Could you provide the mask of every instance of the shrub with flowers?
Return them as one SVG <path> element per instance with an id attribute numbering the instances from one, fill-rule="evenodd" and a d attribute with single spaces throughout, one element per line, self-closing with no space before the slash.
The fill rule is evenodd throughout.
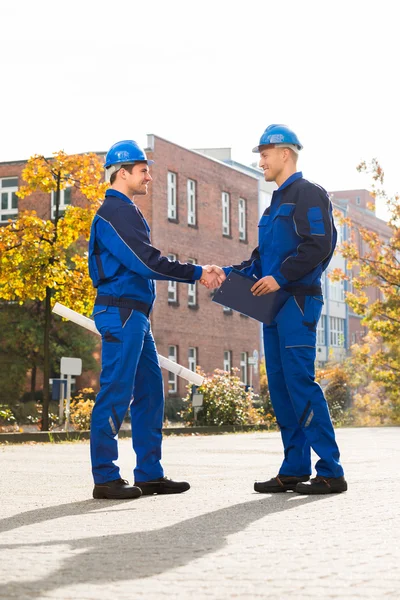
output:
<path id="1" fill-rule="evenodd" d="M 90 430 L 91 415 L 95 400 L 95 393 L 92 388 L 83 388 L 73 398 L 70 405 L 70 417 L 72 423 L 77 430 Z"/>
<path id="2" fill-rule="evenodd" d="M 200 425 L 215 425 L 219 426 L 226 425 L 263 424 L 272 424 L 271 415 L 265 415 L 263 410 L 253 407 L 256 396 L 252 390 L 246 391 L 238 376 L 239 370 L 235 368 L 228 372 L 216 369 L 211 377 L 205 377 L 202 385 L 197 388 L 197 393 L 203 394 L 203 405 L 197 414 L 196 423 Z M 187 406 L 182 415 L 185 421 L 190 425 L 194 424 L 194 414 L 191 402 L 190 390 L 184 400 Z M 205 373 L 198 369 L 201 375 L 205 376 Z"/>

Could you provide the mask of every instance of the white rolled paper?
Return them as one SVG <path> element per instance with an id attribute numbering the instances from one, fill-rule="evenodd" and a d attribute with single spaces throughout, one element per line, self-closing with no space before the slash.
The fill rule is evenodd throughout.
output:
<path id="1" fill-rule="evenodd" d="M 52 309 L 54 313 L 73 322 L 94 333 L 100 335 L 93 320 L 57 302 Z M 160 366 L 173 373 L 185 379 L 194 385 L 199 386 L 203 383 L 204 377 L 179 364 L 172 361 L 161 355 L 158 355 Z"/>

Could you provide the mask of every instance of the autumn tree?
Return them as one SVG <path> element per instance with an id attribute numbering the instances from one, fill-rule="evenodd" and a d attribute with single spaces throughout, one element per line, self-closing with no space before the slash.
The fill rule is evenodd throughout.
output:
<path id="1" fill-rule="evenodd" d="M 365 228 L 360 228 L 360 235 L 365 243 L 362 255 L 353 239 L 342 244 L 341 252 L 347 260 L 347 269 L 352 269 L 354 265 L 358 265 L 358 274 L 353 279 L 353 292 L 347 292 L 346 301 L 354 312 L 363 317 L 362 323 L 370 330 L 363 343 L 352 346 L 352 359 L 354 363 L 366 368 L 373 380 L 385 393 L 385 399 L 374 391 L 375 397 L 379 397 L 379 405 L 385 404 L 384 409 L 380 406 L 380 415 L 386 414 L 386 421 L 400 422 L 400 349 L 399 345 L 400 333 L 400 199 L 398 195 L 389 197 L 383 189 L 384 173 L 376 158 L 370 164 L 362 163 L 357 169 L 371 174 L 373 180 L 372 195 L 385 201 L 390 213 L 390 218 L 388 224 L 391 229 L 391 236 L 389 240 L 382 240 L 378 234 Z M 370 286 L 380 290 L 379 299 L 373 302 L 369 302 L 367 290 Z M 335 280 L 347 278 L 346 274 L 336 271 L 330 277 Z M 350 219 L 343 219 L 352 228 Z"/>
<path id="2" fill-rule="evenodd" d="M 88 273 L 86 249 L 80 241 L 89 238 L 91 221 L 107 186 L 102 180 L 103 166 L 97 154 L 69 155 L 61 151 L 54 154 L 51 159 L 36 155 L 29 159 L 22 175 L 25 185 L 18 190 L 18 197 L 23 198 L 37 191 L 53 193 L 55 202 L 54 220 L 45 220 L 38 217 L 35 211 L 21 213 L 17 220 L 0 229 L 0 251 L 1 259 L 0 282 L 0 299 L 22 303 L 29 301 L 40 302 L 44 314 L 43 341 L 43 411 L 42 430 L 48 430 L 49 385 L 50 367 L 50 339 L 52 302 L 58 301 L 84 314 L 90 314 L 93 305 L 94 293 Z M 71 186 L 79 189 L 87 201 L 87 207 L 69 206 L 64 215 L 60 214 L 61 191 Z"/>

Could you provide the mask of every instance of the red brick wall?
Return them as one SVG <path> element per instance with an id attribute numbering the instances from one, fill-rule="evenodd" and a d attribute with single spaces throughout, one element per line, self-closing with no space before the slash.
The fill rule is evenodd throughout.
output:
<path id="1" fill-rule="evenodd" d="M 229 167 L 159 138 L 155 138 L 152 173 L 154 179 L 151 190 L 153 211 L 152 242 L 165 254 L 174 253 L 182 263 L 193 257 L 199 264 L 210 264 L 227 265 L 247 259 L 257 244 L 258 202 L 258 181 Z M 239 367 L 241 352 L 248 352 L 250 356 L 255 348 L 259 351 L 259 325 L 252 320 L 244 318 L 236 313 L 224 315 L 222 307 L 211 302 L 210 291 L 197 283 L 197 309 L 189 308 L 187 302 L 187 284 L 178 284 L 178 306 L 168 303 L 167 282 L 157 282 L 157 299 L 152 318 L 152 326 L 159 353 L 168 357 L 168 345 L 178 345 L 178 363 L 188 366 L 188 347 L 198 348 L 197 363 L 208 373 L 223 366 L 223 350 L 232 350 L 232 366 Z M 169 222 L 167 210 L 167 171 L 174 171 L 177 175 L 177 199 L 178 223 Z M 188 178 L 196 180 L 197 227 L 188 226 L 186 187 Z M 238 225 L 238 204 L 239 196 L 247 200 L 248 243 L 239 242 Z M 231 238 L 222 236 L 222 210 L 221 195 L 223 191 L 230 193 L 231 217 Z M 185 381 L 179 380 L 178 396 L 185 394 Z M 258 389 L 258 378 L 253 378 L 253 383 Z M 165 387 L 167 391 L 167 374 L 165 373 Z"/>

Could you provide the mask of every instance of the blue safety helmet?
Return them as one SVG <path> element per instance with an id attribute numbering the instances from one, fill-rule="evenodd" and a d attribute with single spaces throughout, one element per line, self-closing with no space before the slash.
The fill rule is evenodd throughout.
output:
<path id="1" fill-rule="evenodd" d="M 256 153 L 260 152 L 260 147 L 262 146 L 271 145 L 285 147 L 290 147 L 297 152 L 303 148 L 303 147 L 295 133 L 285 125 L 279 124 L 272 124 L 267 127 L 261 137 L 258 145 L 252 151 Z"/>
<path id="2" fill-rule="evenodd" d="M 137 162 L 144 162 L 151 166 L 154 162 L 153 160 L 148 160 L 144 151 L 134 140 L 125 140 L 116 143 L 111 147 L 106 156 L 105 164 L 104 166 L 106 170 L 106 180 L 110 180 L 112 174 L 116 172 L 121 168 L 123 164 L 133 164 Z"/>

